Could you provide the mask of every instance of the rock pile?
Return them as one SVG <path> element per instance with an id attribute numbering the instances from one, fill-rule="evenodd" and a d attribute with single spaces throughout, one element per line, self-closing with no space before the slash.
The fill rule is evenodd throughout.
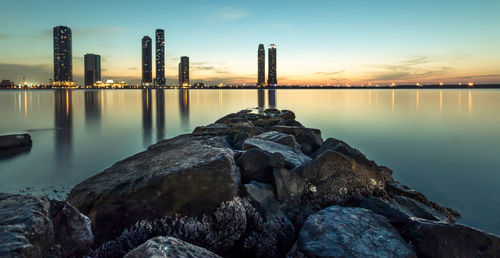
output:
<path id="1" fill-rule="evenodd" d="M 86 254 L 97 257 L 169 257 L 173 256 L 188 257 L 204 256 L 209 257 L 401 257 L 493 257 L 500 253 L 500 240 L 497 236 L 454 223 L 458 212 L 428 200 L 424 195 L 395 181 L 389 168 L 378 165 L 344 142 L 331 138 L 323 141 L 320 130 L 305 127 L 295 119 L 295 114 L 287 110 L 268 109 L 261 113 L 245 110 L 224 117 L 209 125 L 197 127 L 192 133 L 165 140 L 149 147 L 146 151 L 125 159 L 74 187 L 63 206 L 77 209 L 90 219 L 95 237 L 92 251 Z M 87 242 L 79 250 L 67 249 L 69 239 L 55 239 L 52 243 L 60 243 L 59 254 L 80 254 Z M 26 239 L 42 255 L 48 249 L 37 240 Z M 11 249 L 1 249 L 9 244 L 10 239 L 0 238 L 0 250 L 9 253 Z M 76 227 L 66 227 L 67 234 L 71 234 Z M 0 231 L 2 226 L 15 223 L 0 221 Z M 85 218 L 79 212 L 74 218 Z M 19 201 L 18 206 L 30 206 Z"/>

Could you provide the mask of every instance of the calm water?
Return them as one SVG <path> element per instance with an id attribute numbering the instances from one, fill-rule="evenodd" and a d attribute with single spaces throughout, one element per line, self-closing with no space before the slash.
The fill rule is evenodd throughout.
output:
<path id="1" fill-rule="evenodd" d="M 457 209 L 465 216 L 460 222 L 500 234 L 500 171 L 499 167 L 500 141 L 500 90 L 278 90 L 274 91 L 240 90 L 192 90 L 188 91 L 170 90 L 142 90 L 0 91 L 0 134 L 30 131 L 34 142 L 31 152 L 7 159 L 0 159 L 0 191 L 16 192 L 27 187 L 33 187 L 34 191 L 48 191 L 66 189 L 112 165 L 117 161 L 140 151 L 159 140 L 192 131 L 196 126 L 208 124 L 228 113 L 251 107 L 274 107 L 293 110 L 304 125 L 321 129 L 324 138 L 333 137 L 343 139 L 379 163 L 392 168 L 396 179 L 424 193 L 433 200 Z"/>

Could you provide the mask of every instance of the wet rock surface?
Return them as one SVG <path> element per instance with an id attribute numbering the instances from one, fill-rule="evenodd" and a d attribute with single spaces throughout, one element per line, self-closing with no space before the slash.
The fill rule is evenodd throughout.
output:
<path id="1" fill-rule="evenodd" d="M 76 209 L 65 202 L 50 200 L 43 197 L 27 196 L 1 193 L 0 196 L 0 257 L 57 257 L 82 256 L 88 253 L 93 242 L 93 237 L 91 229 L 90 220 Z"/>
<path id="2" fill-rule="evenodd" d="M 28 134 L 14 134 L 10 135 L 0 135 L 0 151 L 11 150 L 17 148 L 26 147 L 30 147 L 32 144 L 31 136 Z"/>
<path id="3" fill-rule="evenodd" d="M 172 237 L 156 237 L 151 239 L 134 249 L 124 256 L 126 258 L 150 258 L 171 257 L 188 258 L 201 257 L 214 258 L 221 257 L 201 247 L 188 243 L 176 238 Z"/>
<path id="4" fill-rule="evenodd" d="M 0 224 L 0 253 L 15 250 L 19 256 L 83 256 L 91 243 L 84 222 L 90 219 L 95 239 L 91 255 L 95 257 L 127 257 L 177 256 L 268 257 L 412 257 L 495 257 L 498 253 L 498 237 L 469 227 L 454 224 L 458 212 L 431 201 L 423 194 L 395 181 L 389 168 L 377 165 L 357 149 L 340 140 L 330 138 L 323 142 L 320 130 L 306 127 L 296 120 L 293 111 L 269 109 L 265 110 L 245 110 L 225 116 L 211 125 L 197 127 L 192 133 L 165 140 L 151 146 L 145 151 L 125 159 L 74 187 L 66 200 L 88 217 L 81 216 L 73 206 L 45 198 L 27 197 L 29 201 L 18 201 L 14 210 L 3 204 L 0 215 L 9 215 Z"/>

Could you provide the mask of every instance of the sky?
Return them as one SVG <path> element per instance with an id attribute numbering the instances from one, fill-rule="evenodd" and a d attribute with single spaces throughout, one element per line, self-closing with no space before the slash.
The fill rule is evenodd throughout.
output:
<path id="1" fill-rule="evenodd" d="M 180 56 L 190 56 L 190 75 L 192 83 L 200 81 L 210 84 L 255 84 L 257 80 L 257 44 L 277 44 L 277 84 L 343 85 L 439 83 L 500 83 L 500 0 L 423 0 L 417 1 L 363 0 L 334 0 L 320 1 L 306 0 L 268 1 L 185 0 L 142 1 L 50 0 L 38 1 L 16 0 L 1 0 L 0 29 L 0 79 L 11 79 L 20 84 L 23 74 L 29 83 L 47 83 L 53 76 L 52 28 L 59 25 L 70 26 L 73 37 L 73 72 L 75 81 L 83 82 L 83 57 L 87 52 L 101 55 L 102 79 L 126 80 L 130 84 L 139 83 L 141 74 L 141 38 L 146 35 L 154 39 L 155 28 L 164 29 L 166 34 L 166 70 L 167 82 L 176 83 Z"/>

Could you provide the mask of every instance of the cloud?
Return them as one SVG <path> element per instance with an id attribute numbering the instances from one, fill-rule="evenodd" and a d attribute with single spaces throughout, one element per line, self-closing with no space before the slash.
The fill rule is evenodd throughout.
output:
<path id="1" fill-rule="evenodd" d="M 315 75 L 324 76 L 332 76 L 340 74 L 346 72 L 343 70 L 339 71 L 327 72 L 316 72 Z"/>
<path id="2" fill-rule="evenodd" d="M 240 8 L 234 7 L 224 7 L 220 9 L 215 13 L 215 17 L 225 20 L 235 20 L 244 18 L 249 16 L 250 14 L 248 11 Z"/>
<path id="3" fill-rule="evenodd" d="M 453 68 L 447 66 L 439 65 L 430 65 L 433 63 L 438 63 L 446 60 L 447 59 L 431 58 L 424 56 L 414 56 L 404 60 L 400 61 L 396 64 L 387 65 L 383 65 L 373 66 L 378 69 L 378 71 L 370 72 L 370 76 L 369 80 L 380 81 L 393 81 L 398 80 L 421 79 L 427 79 L 436 76 L 445 74 L 452 70 Z"/>
<path id="4" fill-rule="evenodd" d="M 226 70 L 219 68 L 213 67 L 215 66 L 208 65 L 204 62 L 194 62 L 192 63 L 191 64 L 191 68 L 192 70 L 196 70 L 211 71 L 218 74 L 230 74 L 230 72 Z"/>
<path id="5" fill-rule="evenodd" d="M 446 78 L 444 79 L 481 79 L 492 78 L 496 78 L 494 77 L 500 78 L 500 74 L 489 74 L 485 75 L 476 75 L 462 76 L 458 77 Z"/>

